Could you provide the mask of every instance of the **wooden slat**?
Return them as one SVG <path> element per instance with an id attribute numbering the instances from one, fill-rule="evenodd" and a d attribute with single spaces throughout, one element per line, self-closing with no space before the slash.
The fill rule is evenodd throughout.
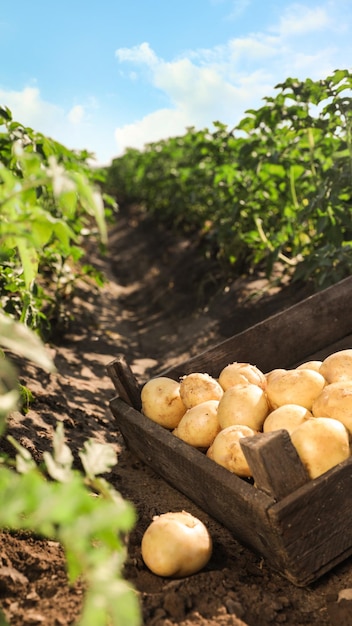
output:
<path id="1" fill-rule="evenodd" d="M 217 377 L 223 367 L 232 361 L 249 362 L 266 372 L 274 368 L 287 367 L 304 360 L 310 355 L 339 340 L 351 333 L 352 277 L 349 277 L 333 286 L 308 298 L 301 302 L 259 323 L 200 354 L 163 372 L 176 379 L 181 376 L 196 371 L 206 372 Z"/>
<path id="2" fill-rule="evenodd" d="M 270 496 L 279 501 L 286 496 L 305 484 L 310 480 L 308 474 L 300 460 L 298 455 L 291 441 L 289 434 L 286 430 L 279 430 L 271 432 L 262 433 L 252 437 L 243 438 L 240 443 L 252 473 L 256 486 Z"/>
<path id="3" fill-rule="evenodd" d="M 141 400 L 140 387 L 129 365 L 126 361 L 124 355 L 120 355 L 107 365 L 107 370 L 118 394 L 121 399 L 131 406 L 138 410 L 141 410 Z"/>
<path id="4" fill-rule="evenodd" d="M 352 553 L 352 456 L 350 458 L 327 472 L 323 475 L 311 481 L 271 507 L 268 513 L 273 527 L 282 534 L 285 546 L 285 550 L 291 571 L 283 573 L 297 584 L 305 585 L 315 580 L 345 558 Z"/>

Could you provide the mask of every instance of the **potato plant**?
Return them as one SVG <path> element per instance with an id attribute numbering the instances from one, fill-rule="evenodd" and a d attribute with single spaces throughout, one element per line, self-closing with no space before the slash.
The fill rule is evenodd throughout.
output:
<path id="1" fill-rule="evenodd" d="M 231 129 L 219 121 L 214 122 L 214 130 L 189 128 L 185 134 L 146 145 L 142 151 L 131 149 L 113 161 L 107 172 L 107 188 L 124 201 L 140 202 L 146 211 L 166 227 L 198 240 L 200 254 L 218 261 L 224 280 L 230 276 L 251 275 L 257 268 L 274 280 L 277 263 L 290 280 L 311 281 L 319 290 L 351 274 L 352 267 L 351 186 L 352 158 L 352 114 L 351 101 L 352 73 L 348 70 L 337 70 L 324 79 L 315 81 L 290 78 L 276 86 L 276 95 L 264 98 L 264 105 L 256 110 L 249 110 L 235 128 Z"/>
<path id="2" fill-rule="evenodd" d="M 71 151 L 53 140 L 13 120 L 11 112 L 7 107 L 0 107 L 0 291 L 0 307 L 8 314 L 34 328 L 49 330 L 52 318 L 68 315 L 68 303 L 77 278 L 89 275 L 101 283 L 102 277 L 88 264 L 80 263 L 84 254 L 84 244 L 88 237 L 95 238 L 100 246 L 104 246 L 107 238 L 107 217 L 111 207 L 116 206 L 111 199 L 101 194 L 101 174 L 88 165 L 87 160 L 90 155 L 83 151 L 79 153 Z"/>
<path id="3" fill-rule="evenodd" d="M 65 442 L 63 427 L 60 422 L 53 437 L 53 453 L 44 452 L 44 468 L 38 467 L 28 451 L 9 435 L 8 439 L 18 452 L 14 461 L 0 453 L 0 489 L 2 500 L 7 505 L 0 508 L 0 526 L 10 531 L 25 530 L 59 542 L 65 551 L 68 577 L 71 584 L 80 577 L 84 580 L 86 589 L 79 626 L 139 626 L 141 622 L 140 609 L 135 591 L 123 578 L 122 569 L 126 555 L 126 548 L 123 538 L 133 527 L 136 519 L 134 508 L 112 486 L 102 475 L 107 473 L 117 461 L 115 452 L 112 447 L 89 440 L 79 452 L 83 471 L 73 470 L 73 454 Z M 0 345 L 25 358 L 29 358 L 48 371 L 54 371 L 54 364 L 37 335 L 25 326 L 0 313 Z M 8 414 L 19 408 L 19 392 L 16 371 L 4 353 L 0 359 L 0 433 L 6 436 L 6 422 Z M 1 623 L 5 625 L 5 617 L 0 613 Z"/>

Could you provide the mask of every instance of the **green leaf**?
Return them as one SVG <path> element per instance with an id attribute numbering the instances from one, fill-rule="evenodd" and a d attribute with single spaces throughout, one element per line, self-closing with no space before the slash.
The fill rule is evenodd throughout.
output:
<path id="1" fill-rule="evenodd" d="M 80 458 L 85 471 L 88 477 L 92 478 L 93 477 L 108 472 L 117 462 L 117 456 L 113 448 L 108 444 L 101 444 L 92 440 L 88 440 L 84 445 L 84 450 L 79 453 Z"/>
<path id="2" fill-rule="evenodd" d="M 37 252 L 34 247 L 30 245 L 29 241 L 21 238 L 17 238 L 16 242 L 19 253 L 21 260 L 24 275 L 25 285 L 28 290 L 29 290 L 38 273 L 38 269 L 39 259 Z"/>
<path id="3" fill-rule="evenodd" d="M 18 390 L 14 389 L 0 395 L 0 434 L 2 434 L 5 429 L 6 424 L 6 420 L 11 412 L 17 409 L 19 401 L 19 395 Z"/>
<path id="4" fill-rule="evenodd" d="M 0 115 L 3 119 L 7 121 L 11 121 L 12 119 L 12 115 L 11 110 L 7 107 L 0 106 Z"/>
<path id="5" fill-rule="evenodd" d="M 0 345 L 10 350 L 14 353 L 29 359 L 44 369 L 50 372 L 55 372 L 56 370 L 54 363 L 50 354 L 38 336 L 31 330 L 23 324 L 16 321 L 0 312 Z"/>
<path id="6" fill-rule="evenodd" d="M 22 474 L 26 474 L 36 469 L 36 465 L 29 451 L 18 443 L 10 434 L 7 438 L 10 443 L 14 446 L 18 453 L 16 456 L 16 469 L 18 473 Z"/>
<path id="7" fill-rule="evenodd" d="M 62 422 L 58 422 L 53 439 L 53 455 L 46 451 L 42 454 L 44 459 L 48 473 L 54 479 L 60 482 L 69 482 L 72 478 L 72 472 L 73 456 L 70 448 L 66 445 L 65 440 L 64 430 Z"/>
<path id="8" fill-rule="evenodd" d="M 6 619 L 4 615 L 2 610 L 0 608 L 0 626 L 10 626 L 9 622 Z"/>
<path id="9" fill-rule="evenodd" d="M 71 242 L 77 241 L 78 237 L 77 236 L 69 225 L 63 220 L 58 220 L 53 223 L 53 232 L 61 246 L 63 250 L 65 250 L 67 254 L 70 254 Z"/>
<path id="10" fill-rule="evenodd" d="M 43 456 L 44 462 L 49 475 L 55 480 L 61 482 L 70 482 L 72 473 L 71 462 L 67 465 L 63 463 L 58 462 L 48 451 L 44 451 Z"/>
<path id="11" fill-rule="evenodd" d="M 107 243 L 107 234 L 105 216 L 104 205 L 101 193 L 97 189 L 93 189 L 88 180 L 80 173 L 74 173 L 74 180 L 77 186 L 80 201 L 87 212 L 94 217 L 98 226 L 103 243 Z"/>

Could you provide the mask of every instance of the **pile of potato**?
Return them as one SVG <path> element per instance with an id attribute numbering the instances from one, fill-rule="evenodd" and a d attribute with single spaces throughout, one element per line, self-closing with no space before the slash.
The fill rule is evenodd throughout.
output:
<path id="1" fill-rule="evenodd" d="M 217 379 L 206 373 L 195 372 L 184 376 L 178 381 L 164 376 L 152 379 L 143 386 L 141 394 L 143 414 L 164 427 L 188 444 L 205 452 L 208 457 L 241 477 L 250 477 L 251 473 L 240 445 L 241 438 L 279 429 L 286 429 L 296 450 L 310 477 L 315 478 L 349 457 L 352 434 L 352 348 L 331 353 L 324 361 L 309 361 L 293 369 L 275 369 L 265 374 L 253 364 L 234 362 L 224 367 Z"/>

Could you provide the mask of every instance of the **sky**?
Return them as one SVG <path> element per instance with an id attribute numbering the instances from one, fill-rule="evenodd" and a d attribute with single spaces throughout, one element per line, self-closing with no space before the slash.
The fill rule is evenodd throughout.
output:
<path id="1" fill-rule="evenodd" d="M 249 109 L 262 107 L 264 97 L 275 95 L 275 85 L 290 77 L 302 80 L 324 78 L 336 69 L 352 69 L 352 0 L 304 0 L 297 2 L 286 0 L 98 0 L 17 0 L 2 3 L 0 15 L 0 104 L 10 107 L 15 120 L 51 137 L 72 149 L 87 150 L 95 155 L 95 164 L 106 165 L 130 147 L 142 149 L 146 143 L 184 134 L 189 127 L 212 130 L 216 120 L 233 128 Z"/>

